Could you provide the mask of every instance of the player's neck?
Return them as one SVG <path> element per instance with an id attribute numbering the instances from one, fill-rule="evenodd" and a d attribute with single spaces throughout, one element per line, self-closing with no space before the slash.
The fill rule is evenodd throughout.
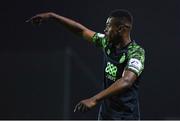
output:
<path id="1" fill-rule="evenodd" d="M 117 49 L 122 48 L 129 44 L 131 41 L 131 40 L 130 36 L 125 36 L 127 37 L 122 37 L 119 41 L 119 43 L 115 46 Z"/>

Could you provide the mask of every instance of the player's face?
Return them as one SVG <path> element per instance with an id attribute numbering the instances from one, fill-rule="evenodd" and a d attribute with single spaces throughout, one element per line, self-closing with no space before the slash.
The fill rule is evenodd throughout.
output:
<path id="1" fill-rule="evenodd" d="M 109 17 L 106 22 L 106 26 L 104 31 L 106 36 L 108 40 L 108 41 L 112 42 L 113 40 L 117 40 L 117 39 L 119 35 L 118 29 L 119 30 L 117 25 L 116 22 L 116 18 L 110 17 Z"/>

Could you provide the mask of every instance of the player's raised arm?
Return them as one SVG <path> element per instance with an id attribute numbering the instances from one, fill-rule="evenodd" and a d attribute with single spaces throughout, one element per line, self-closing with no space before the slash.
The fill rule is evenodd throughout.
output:
<path id="1" fill-rule="evenodd" d="M 91 42 L 92 42 L 92 37 L 94 36 L 95 32 L 87 28 L 81 24 L 73 20 L 59 15 L 51 12 L 47 12 L 45 13 L 41 13 L 34 16 L 25 22 L 31 22 L 32 24 L 36 24 L 38 25 L 42 23 L 44 21 L 51 19 L 56 21 L 67 28 L 68 29 L 72 32 L 78 35 Z"/>

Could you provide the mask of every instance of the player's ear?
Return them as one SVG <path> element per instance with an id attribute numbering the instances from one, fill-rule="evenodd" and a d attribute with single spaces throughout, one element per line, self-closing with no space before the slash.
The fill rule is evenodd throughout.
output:
<path id="1" fill-rule="evenodd" d="M 118 26 L 118 30 L 119 32 L 126 31 L 130 28 L 126 28 L 128 27 L 124 25 L 120 25 Z"/>

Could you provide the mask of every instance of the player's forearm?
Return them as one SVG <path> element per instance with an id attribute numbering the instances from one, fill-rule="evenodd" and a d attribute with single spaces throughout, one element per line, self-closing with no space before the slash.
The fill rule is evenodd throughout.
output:
<path id="1" fill-rule="evenodd" d="M 102 91 L 93 97 L 95 100 L 99 102 L 100 101 L 104 99 L 120 93 L 121 93 L 132 86 L 132 82 L 130 80 L 123 78 L 122 78 L 118 80 L 109 87 L 106 89 Z"/>
<path id="2" fill-rule="evenodd" d="M 82 33 L 83 35 L 83 30 L 84 32 L 87 28 L 82 25 L 79 23 L 75 21 L 65 17 L 59 15 L 54 13 L 50 13 L 50 18 L 56 21 L 62 25 L 63 25 L 71 31 L 76 34 L 83 36 Z"/>

